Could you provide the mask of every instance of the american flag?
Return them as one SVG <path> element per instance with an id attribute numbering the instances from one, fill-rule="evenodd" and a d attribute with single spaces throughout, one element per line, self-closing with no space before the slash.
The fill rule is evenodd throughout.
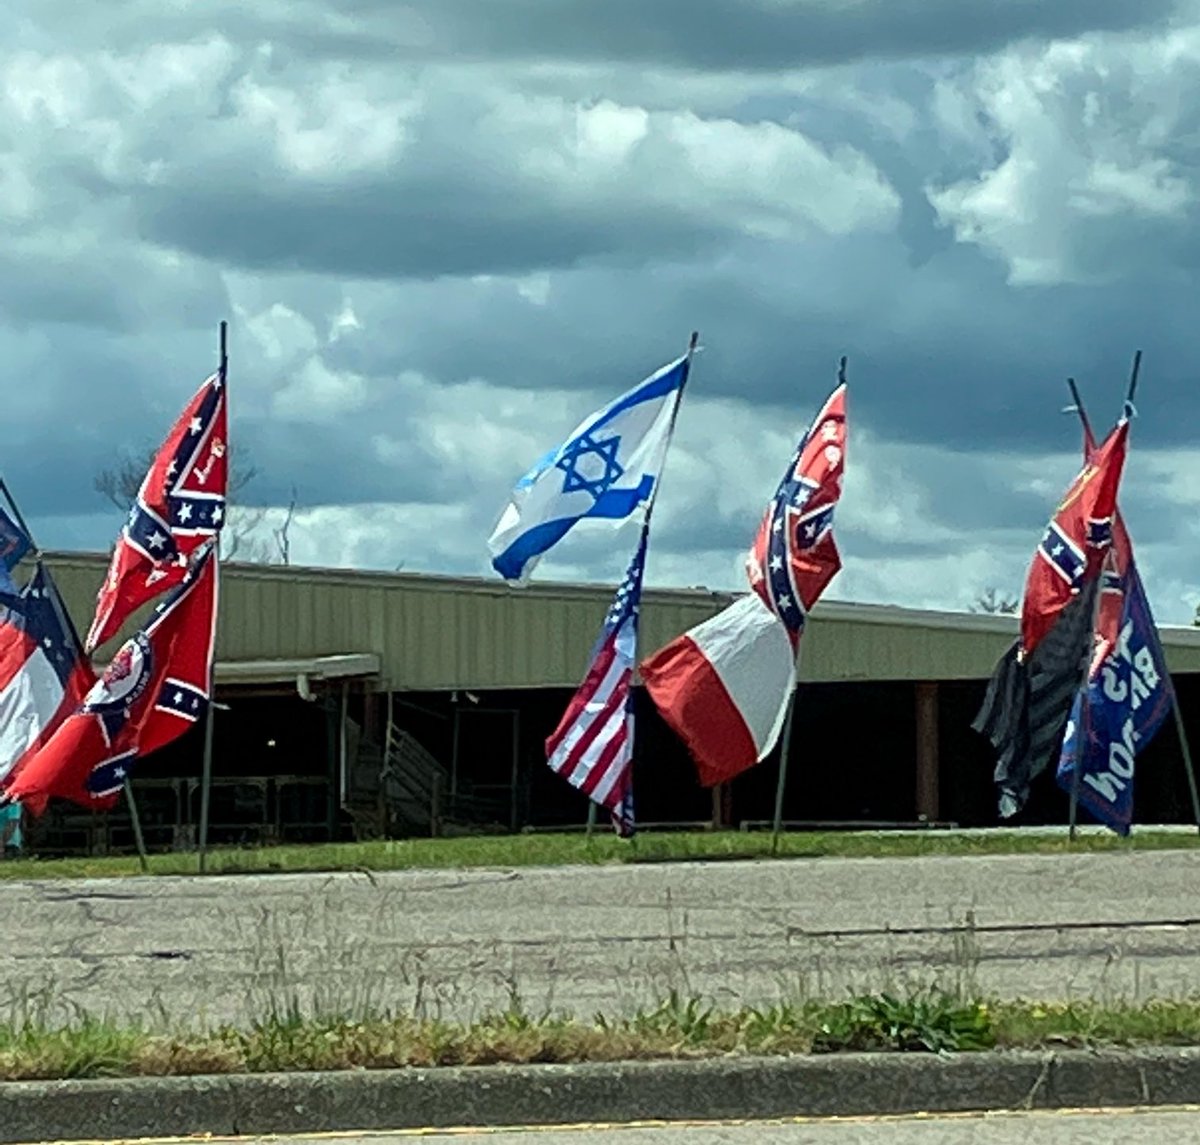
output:
<path id="1" fill-rule="evenodd" d="M 96 612 L 84 646 L 90 652 L 110 639 L 137 608 L 183 580 L 192 554 L 223 527 L 226 505 L 228 450 L 225 374 L 222 369 L 205 380 L 173 426 L 147 472 L 114 549 L 108 575 L 98 594 Z"/>
<path id="2" fill-rule="evenodd" d="M 846 441 L 845 382 L 834 390 L 801 441 L 765 515 L 746 564 L 752 588 L 785 625 L 794 647 L 798 644 L 809 610 L 840 567 L 840 558 L 832 533 L 834 513 L 841 491 Z"/>
<path id="3" fill-rule="evenodd" d="M 649 525 L 648 519 L 643 526 L 638 547 L 608 612 L 587 673 L 555 732 L 545 741 L 549 766 L 594 802 L 610 811 L 619 835 L 632 835 L 634 826 L 631 773 L 634 721 L 631 685 L 636 658 L 637 630 Z"/>

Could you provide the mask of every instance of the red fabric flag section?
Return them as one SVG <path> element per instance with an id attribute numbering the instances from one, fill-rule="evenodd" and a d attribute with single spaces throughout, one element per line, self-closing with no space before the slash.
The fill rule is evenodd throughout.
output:
<path id="1" fill-rule="evenodd" d="M 63 721 L 74 712 L 96 679 L 50 572 L 40 559 L 27 585 L 13 596 L 0 591 L 0 788 L 12 780 L 49 740 Z"/>
<path id="2" fill-rule="evenodd" d="M 833 391 L 801 441 L 765 515 L 746 564 L 751 587 L 786 626 L 794 647 L 798 644 L 809 610 L 842 565 L 832 532 L 834 512 L 841 493 L 846 441 L 846 383 L 841 384 Z"/>
<path id="3" fill-rule="evenodd" d="M 708 786 L 727 781 L 766 757 L 777 742 L 794 684 L 794 653 L 787 629 L 756 594 L 750 593 L 707 621 L 680 636 L 642 663 L 640 669 L 644 685 L 664 720 L 686 744 L 696 764 L 701 785 Z"/>
<path id="4" fill-rule="evenodd" d="M 1101 576 L 1114 542 L 1118 491 L 1127 449 L 1129 422 L 1123 418 L 1102 445 L 1089 455 L 1050 522 L 1036 552 L 1027 577 L 1022 609 L 1021 654 L 1028 658 L 1055 623 L 1065 606 L 1076 596 L 1084 583 Z M 1120 529 L 1128 554 L 1128 536 Z"/>
<path id="5" fill-rule="evenodd" d="M 841 566 L 833 532 L 834 513 L 841 493 L 846 441 L 846 385 L 843 381 L 830 395 L 798 446 L 766 512 L 746 564 L 752 592 L 666 646 L 640 665 L 646 689 L 666 722 L 686 744 L 696 764 L 701 783 L 708 786 L 726 781 L 768 756 L 778 740 L 795 683 L 795 657 L 809 611 Z"/>
<path id="6" fill-rule="evenodd" d="M 184 579 L 192 553 L 206 540 L 217 536 L 224 522 L 228 471 L 226 390 L 223 371 L 206 379 L 174 425 L 147 472 L 113 551 L 108 574 L 98 593 L 95 616 L 84 645 L 89 653 L 114 636 L 134 611 Z"/>
<path id="7" fill-rule="evenodd" d="M 21 801 L 37 815 L 43 812 L 49 797 L 62 797 L 87 808 L 102 809 L 112 806 L 135 760 L 178 738 L 204 715 L 210 698 L 218 590 L 217 562 L 211 545 L 200 551 L 182 581 L 158 607 L 151 622 L 121 647 L 102 676 L 44 746 L 16 774 L 4 794 Z"/>

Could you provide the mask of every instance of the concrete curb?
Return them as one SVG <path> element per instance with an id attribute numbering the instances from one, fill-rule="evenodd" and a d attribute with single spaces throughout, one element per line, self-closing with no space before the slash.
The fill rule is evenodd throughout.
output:
<path id="1" fill-rule="evenodd" d="M 729 1058 L 704 1061 L 418 1069 L 378 1071 L 0 1083 L 0 1143 L 193 1135 L 277 1134 L 465 1126 L 843 1115 L 1200 1103 L 1200 1048 L 1126 1051 L 994 1052 L 939 1057 L 914 1054 L 866 1054 L 771 1058 Z"/>

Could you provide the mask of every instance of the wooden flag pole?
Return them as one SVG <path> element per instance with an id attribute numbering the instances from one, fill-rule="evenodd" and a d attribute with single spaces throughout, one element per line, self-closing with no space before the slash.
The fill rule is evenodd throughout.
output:
<path id="1" fill-rule="evenodd" d="M 129 811 L 131 824 L 140 867 L 143 873 L 148 873 L 149 865 L 139 814 L 130 779 L 126 777 L 123 784 L 123 788 Z M 29 539 L 36 557 L 40 560 L 42 552 L 33 535 L 4 479 L 0 477 L 0 491 L 12 512 L 17 525 Z"/>
<path id="2" fill-rule="evenodd" d="M 780 758 L 773 820 L 771 854 L 777 855 L 782 831 L 783 809 L 797 690 L 799 685 L 800 647 L 797 643 L 794 665 L 793 686 L 781 739 Z M 841 356 L 839 363 L 837 378 L 839 386 L 846 382 L 847 357 Z"/>
<path id="3" fill-rule="evenodd" d="M 211 800 L 214 708 L 215 704 L 215 682 L 210 678 L 209 687 L 210 693 L 205 716 L 205 732 L 203 752 L 201 784 L 201 801 L 198 846 L 198 865 L 200 873 L 205 873 L 207 866 L 208 838 Z M 226 383 L 228 358 L 227 353 L 227 322 L 222 320 L 219 325 L 219 372 L 222 384 Z M 211 559 L 216 562 L 219 558 L 219 535 L 215 542 Z M 226 520 L 228 515 L 228 484 L 226 494 Z M 215 656 L 214 652 L 214 676 L 215 672 Z"/>

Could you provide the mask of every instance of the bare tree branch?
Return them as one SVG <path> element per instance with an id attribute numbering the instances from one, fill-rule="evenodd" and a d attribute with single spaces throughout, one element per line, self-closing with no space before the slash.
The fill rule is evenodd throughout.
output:
<path id="1" fill-rule="evenodd" d="M 297 503 L 297 488 L 293 485 L 291 491 L 291 497 L 282 524 L 274 530 L 274 536 L 276 541 L 280 563 L 286 566 L 290 564 L 290 547 L 289 532 L 294 516 Z"/>
<path id="2" fill-rule="evenodd" d="M 977 598 L 974 604 L 970 605 L 970 612 L 1003 615 L 1014 615 L 1019 611 L 1020 603 L 1018 599 L 1004 595 L 995 587 L 988 587 Z"/>
<path id="3" fill-rule="evenodd" d="M 274 553 L 272 544 L 257 535 L 266 517 L 265 508 L 240 504 L 238 494 L 245 490 L 258 476 L 260 470 L 252 464 L 239 465 L 234 463 L 231 455 L 228 482 L 228 492 L 231 504 L 225 526 L 220 533 L 220 553 L 223 560 L 235 559 L 255 563 L 271 563 Z M 155 459 L 158 447 L 148 447 L 135 453 L 123 453 L 114 466 L 100 470 L 93 479 L 95 490 L 123 512 L 128 512 L 135 500 L 146 473 Z"/>

